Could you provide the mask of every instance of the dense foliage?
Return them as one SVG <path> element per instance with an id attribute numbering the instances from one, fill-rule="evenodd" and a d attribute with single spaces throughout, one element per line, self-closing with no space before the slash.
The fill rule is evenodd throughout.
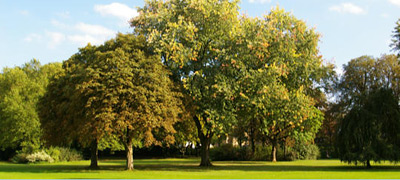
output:
<path id="1" fill-rule="evenodd" d="M 91 152 L 91 167 L 97 168 L 99 150 L 118 151 L 125 150 L 126 169 L 133 170 L 133 147 L 164 151 L 173 150 L 184 156 L 186 152 L 197 155 L 200 149 L 201 160 L 200 166 L 211 166 L 211 160 L 288 160 L 338 157 L 348 163 L 363 163 L 370 167 L 371 163 L 386 160 L 398 163 L 400 156 L 400 109 L 399 105 L 400 91 L 400 72 L 399 55 L 383 55 L 378 58 L 363 56 L 350 60 L 343 68 L 343 75 L 337 76 L 331 63 L 325 64 L 318 48 L 320 36 L 313 28 L 309 28 L 304 21 L 279 8 L 272 8 L 270 12 L 259 18 L 240 14 L 238 0 L 148 0 L 143 7 L 138 9 L 139 15 L 130 21 L 134 33 L 121 34 L 99 46 L 87 45 L 62 63 L 51 63 L 43 66 L 35 59 L 19 67 L 3 69 L 0 75 L 0 151 L 7 152 L 14 162 L 66 161 L 81 159 L 81 154 L 69 147 L 77 147 L 83 150 L 89 148 Z M 395 26 L 391 47 L 395 51 L 400 51 L 400 19 Z"/>
<path id="2" fill-rule="evenodd" d="M 143 37 L 138 37 L 131 34 L 125 35 L 119 34 L 116 38 L 108 41 L 102 46 L 93 46 L 89 45 L 82 49 L 68 60 L 64 62 L 65 73 L 60 75 L 60 79 L 55 79 L 49 87 L 48 95 L 43 99 L 41 107 L 42 123 L 46 136 L 50 139 L 58 134 L 58 129 L 68 129 L 66 136 L 76 138 L 83 144 L 91 143 L 93 166 L 96 166 L 96 153 L 98 144 L 101 139 L 117 138 L 124 146 L 127 153 L 127 169 L 133 169 L 133 146 L 135 141 L 139 141 L 146 145 L 166 143 L 171 143 L 175 140 L 171 134 L 175 132 L 173 125 L 178 119 L 178 114 L 181 112 L 179 94 L 169 78 L 169 73 L 159 60 L 158 56 L 149 54 Z M 154 133 L 163 133 L 164 137 L 160 139 L 155 138 Z"/>
<path id="3" fill-rule="evenodd" d="M 363 163 L 370 167 L 370 161 L 375 161 L 388 160 L 397 162 L 399 159 L 399 142 L 400 133 L 396 130 L 400 127 L 399 91 L 400 65 L 395 55 L 384 55 L 380 58 L 376 59 L 368 56 L 364 56 L 351 60 L 344 68 L 345 72 L 339 84 L 341 101 L 345 113 L 344 118 L 340 120 L 338 131 L 337 144 L 339 156 L 342 160 L 351 163 Z"/>
<path id="4" fill-rule="evenodd" d="M 184 86 L 184 93 L 192 99 L 194 108 L 193 119 L 198 129 L 198 135 L 202 149 L 202 166 L 210 166 L 208 155 L 210 141 L 214 135 L 219 136 L 229 133 L 233 129 L 240 131 L 239 133 L 250 132 L 252 140 L 256 131 L 276 147 L 278 142 L 292 136 L 302 136 L 306 142 L 313 138 L 321 123 L 322 117 L 320 111 L 314 107 L 315 103 L 310 94 L 314 90 L 313 83 L 319 80 L 322 69 L 322 61 L 317 48 L 319 35 L 307 27 L 304 22 L 299 20 L 280 9 L 275 9 L 263 18 L 239 17 L 238 2 L 225 0 L 203 1 L 189 1 L 172 0 L 168 1 L 148 1 L 144 7 L 139 9 L 140 15 L 132 20 L 132 25 L 135 29 L 136 34 L 144 35 L 157 53 L 161 54 L 161 59 L 174 74 L 175 80 Z M 272 152 L 273 157 L 277 151 Z M 239 128 L 244 125 L 249 127 Z"/>
<path id="5" fill-rule="evenodd" d="M 0 149 L 10 148 L 21 149 L 26 153 L 32 153 L 38 150 L 43 143 L 40 138 L 41 134 L 40 122 L 37 110 L 37 104 L 39 100 L 46 92 L 46 87 L 49 82 L 49 79 L 61 69 L 61 63 L 56 63 L 48 64 L 43 66 L 35 59 L 20 67 L 10 68 L 4 68 L 0 76 Z"/>

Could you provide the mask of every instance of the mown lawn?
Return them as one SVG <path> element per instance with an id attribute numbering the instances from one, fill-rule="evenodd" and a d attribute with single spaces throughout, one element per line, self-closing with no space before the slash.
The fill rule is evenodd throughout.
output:
<path id="1" fill-rule="evenodd" d="M 6 162 L 0 162 L 0 179 L 11 179 L 16 178 L 20 179 L 27 178 L 31 179 L 40 178 L 58 179 L 59 178 L 98 178 L 117 179 L 122 178 L 127 179 L 132 178 L 171 179 L 169 178 L 178 179 L 182 178 L 189 179 L 203 178 L 216 179 L 221 179 L 225 178 L 234 179 L 247 178 L 278 179 L 282 178 L 286 179 L 293 178 L 301 179 L 305 178 L 332 179 L 350 178 L 375 179 L 383 179 L 400 178 L 400 165 L 394 165 L 389 163 L 373 164 L 373 169 L 367 169 L 361 166 L 348 165 L 337 160 L 314 160 L 287 162 L 279 162 L 275 163 L 269 162 L 236 161 L 218 162 L 212 162 L 216 166 L 209 168 L 204 168 L 198 167 L 199 159 L 146 159 L 142 160 L 135 160 L 135 171 L 124 171 L 124 160 L 103 160 L 99 162 L 100 170 L 92 170 L 88 169 L 89 161 L 70 162 L 46 164 L 14 164 Z"/>

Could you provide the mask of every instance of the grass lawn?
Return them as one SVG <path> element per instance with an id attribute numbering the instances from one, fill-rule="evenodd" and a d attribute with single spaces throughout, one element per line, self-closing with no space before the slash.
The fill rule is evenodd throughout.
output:
<path id="1" fill-rule="evenodd" d="M 14 164 L 6 162 L 0 162 L 0 179 L 11 179 L 16 178 L 20 179 L 27 178 L 31 179 L 38 178 L 47 178 L 51 179 L 66 178 L 101 178 L 114 179 L 125 178 L 123 179 L 136 178 L 168 179 L 172 178 L 176 179 L 183 178 L 190 179 L 203 178 L 216 179 L 227 178 L 231 179 L 248 178 L 261 178 L 266 179 L 270 178 L 277 179 L 283 178 L 285 179 L 294 178 L 301 179 L 305 178 L 332 179 L 350 178 L 375 179 L 381 179 L 400 178 L 400 165 L 394 165 L 389 163 L 373 164 L 373 169 L 367 169 L 361 166 L 348 165 L 337 160 L 309 160 L 289 162 L 280 162 L 274 163 L 270 162 L 250 161 L 236 161 L 212 162 L 216 166 L 209 168 L 204 168 L 198 167 L 199 159 L 145 159 L 141 160 L 135 160 L 135 171 L 124 171 L 124 160 L 103 160 L 99 162 L 100 170 L 92 170 L 88 169 L 89 161 L 55 163 L 31 164 Z"/>

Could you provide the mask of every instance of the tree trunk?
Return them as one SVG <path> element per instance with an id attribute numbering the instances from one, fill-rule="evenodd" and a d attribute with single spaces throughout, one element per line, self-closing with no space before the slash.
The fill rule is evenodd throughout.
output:
<path id="1" fill-rule="evenodd" d="M 194 116 L 193 120 L 194 120 L 198 131 L 198 135 L 200 140 L 201 148 L 201 161 L 200 166 L 207 167 L 212 166 L 211 161 L 210 163 L 209 152 L 211 139 L 213 134 L 210 132 L 209 132 L 206 134 L 204 134 L 202 125 L 201 125 L 200 121 L 197 116 Z"/>
<path id="2" fill-rule="evenodd" d="M 209 154 L 210 144 L 211 138 L 201 138 L 204 140 L 201 140 L 201 161 L 200 166 L 207 167 L 212 166 L 211 162 L 210 161 Z"/>
<path id="3" fill-rule="evenodd" d="M 91 161 L 90 168 L 95 169 L 99 168 L 98 167 L 98 144 L 97 140 L 93 140 L 91 144 Z"/>
<path id="4" fill-rule="evenodd" d="M 271 150 L 272 156 L 272 162 L 276 162 L 277 161 L 276 157 L 277 153 L 277 145 L 276 141 L 273 141 L 272 144 L 272 152 Z"/>
<path id="5" fill-rule="evenodd" d="M 254 130 L 251 126 L 250 135 L 250 140 L 251 152 L 253 156 L 255 152 L 255 143 L 254 134 Z"/>
<path id="6" fill-rule="evenodd" d="M 370 163 L 370 160 L 367 160 L 367 168 L 371 168 L 372 167 Z"/>
<path id="7" fill-rule="evenodd" d="M 285 162 L 287 160 L 286 153 L 287 155 L 286 150 L 286 145 L 283 145 L 284 153 L 284 158 Z"/>
<path id="8" fill-rule="evenodd" d="M 126 152 L 126 170 L 132 170 L 134 169 L 133 160 L 133 149 L 132 142 L 133 141 L 129 140 L 128 141 L 125 148 Z"/>

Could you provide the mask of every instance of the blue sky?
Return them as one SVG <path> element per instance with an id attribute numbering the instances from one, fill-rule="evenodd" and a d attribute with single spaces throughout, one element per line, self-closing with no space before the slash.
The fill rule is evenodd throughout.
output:
<path id="1" fill-rule="evenodd" d="M 114 37 L 117 32 L 127 33 L 132 31 L 126 21 L 137 14 L 136 7 L 142 7 L 145 3 L 141 0 L 73 0 L 65 1 L 43 0 L 0 0 L 0 68 L 19 66 L 35 57 L 43 64 L 50 62 L 60 62 L 68 58 L 89 42 L 93 44 L 99 44 L 108 39 Z M 377 57 L 385 53 L 392 53 L 389 46 L 395 23 L 400 17 L 400 0 L 288 0 L 284 1 L 272 0 L 242 0 L 240 5 L 242 13 L 246 13 L 251 16 L 261 16 L 269 11 L 273 7 L 278 5 L 288 11 L 293 13 L 296 17 L 305 21 L 309 27 L 314 27 L 322 35 L 319 46 L 322 55 L 327 62 L 335 63 L 339 68 L 351 59 L 363 55 L 371 55 Z"/>

